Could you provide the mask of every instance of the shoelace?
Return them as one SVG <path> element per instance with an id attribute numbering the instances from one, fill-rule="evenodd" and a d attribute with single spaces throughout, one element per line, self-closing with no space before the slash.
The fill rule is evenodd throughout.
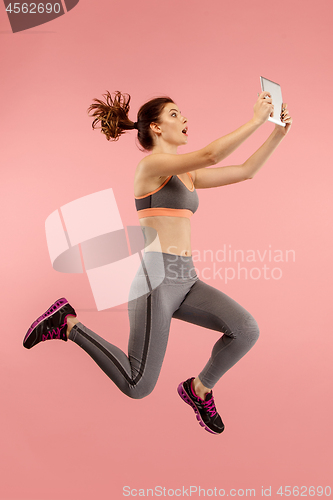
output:
<path id="1" fill-rule="evenodd" d="M 204 401 L 203 405 L 208 412 L 209 412 L 211 417 L 215 415 L 217 412 L 214 402 L 213 395 L 210 400 L 206 401 Z"/>
<path id="2" fill-rule="evenodd" d="M 42 337 L 41 341 L 43 341 L 51 339 L 60 339 L 61 337 L 61 330 L 58 326 L 58 328 L 48 331 L 47 333 L 42 335 Z"/>
<path id="3" fill-rule="evenodd" d="M 47 340 L 54 339 L 58 339 L 65 338 L 66 336 L 66 329 L 63 328 L 67 326 L 66 321 L 64 324 L 60 325 L 60 327 L 53 328 L 52 330 L 47 331 L 47 333 L 46 334 L 42 334 L 42 338 L 41 340 L 42 342 Z"/>

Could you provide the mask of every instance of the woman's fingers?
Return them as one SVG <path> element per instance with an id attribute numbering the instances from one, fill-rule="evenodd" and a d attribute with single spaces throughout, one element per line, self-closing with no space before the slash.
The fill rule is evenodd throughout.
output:
<path id="1" fill-rule="evenodd" d="M 289 110 L 287 108 L 287 104 L 283 104 L 282 107 L 281 113 L 281 117 L 284 117 L 288 115 L 289 114 Z"/>
<path id="2" fill-rule="evenodd" d="M 271 95 L 268 91 L 262 91 L 260 95 L 258 94 L 259 99 L 265 99 L 263 98 L 269 97 L 270 99 Z"/>
<path id="3" fill-rule="evenodd" d="M 286 113 L 281 115 L 281 121 L 284 123 L 292 123 L 292 119 L 288 112 Z"/>
<path id="4" fill-rule="evenodd" d="M 291 123 L 292 120 L 289 114 L 289 112 L 287 108 L 287 104 L 285 103 L 283 103 L 282 106 L 281 117 L 281 121 L 283 121 L 285 123 Z"/>
<path id="5" fill-rule="evenodd" d="M 263 101 L 264 102 L 270 104 L 272 104 L 272 100 L 271 95 L 269 92 L 264 92 L 260 95 L 263 97 L 261 97 Z"/>
<path id="6" fill-rule="evenodd" d="M 264 91 L 259 95 L 258 93 L 258 99 L 254 107 L 254 112 L 256 116 L 263 123 L 267 120 L 269 116 L 273 117 L 274 111 L 274 105 L 272 104 L 272 100 L 271 95 L 268 91 Z"/>
<path id="7" fill-rule="evenodd" d="M 285 121 L 291 118 L 290 115 L 286 115 L 281 117 L 283 122 L 284 121 Z"/>

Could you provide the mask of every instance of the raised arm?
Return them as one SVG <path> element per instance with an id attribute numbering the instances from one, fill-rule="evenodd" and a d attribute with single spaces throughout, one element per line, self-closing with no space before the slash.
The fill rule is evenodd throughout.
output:
<path id="1" fill-rule="evenodd" d="M 256 130 L 265 122 L 273 111 L 272 101 L 268 92 L 262 92 L 254 106 L 254 114 L 252 119 L 234 131 L 214 141 L 198 151 L 184 154 L 169 154 L 163 153 L 153 154 L 146 157 L 140 162 L 139 167 L 147 176 L 164 176 L 181 174 L 214 165 L 228 156 L 239 146 Z"/>
<path id="2" fill-rule="evenodd" d="M 268 138 L 258 150 L 241 165 L 227 166 L 209 169 L 205 168 L 199 169 L 195 171 L 194 185 L 196 189 L 216 187 L 229 184 L 235 183 L 253 178 L 255 175 L 265 163 L 288 132 L 292 123 L 292 119 L 289 114 L 286 103 L 284 104 L 280 119 L 287 125 L 284 127 L 276 125 L 274 130 Z"/>

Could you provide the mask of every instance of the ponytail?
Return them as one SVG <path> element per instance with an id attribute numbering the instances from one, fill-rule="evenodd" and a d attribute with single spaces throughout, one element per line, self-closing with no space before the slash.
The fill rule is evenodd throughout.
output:
<path id="1" fill-rule="evenodd" d="M 134 123 L 128 117 L 129 105 L 131 98 L 129 94 L 122 94 L 118 91 L 115 92 L 114 97 L 108 92 L 102 96 L 105 97 L 105 102 L 98 99 L 92 99 L 96 104 L 91 104 L 88 110 L 88 114 L 93 111 L 91 116 L 95 117 L 92 123 L 92 128 L 95 129 L 99 123 L 100 125 L 101 132 L 105 135 L 107 140 L 118 140 L 120 136 L 127 130 L 134 129 Z"/>

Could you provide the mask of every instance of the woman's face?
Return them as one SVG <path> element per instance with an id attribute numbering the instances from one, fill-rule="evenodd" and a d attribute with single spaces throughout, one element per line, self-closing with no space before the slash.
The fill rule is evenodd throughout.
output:
<path id="1" fill-rule="evenodd" d="M 181 113 L 178 107 L 175 103 L 167 103 L 164 108 L 160 116 L 160 121 L 158 124 L 154 124 L 153 131 L 160 137 L 165 141 L 170 144 L 177 146 L 187 144 L 187 120 Z"/>

